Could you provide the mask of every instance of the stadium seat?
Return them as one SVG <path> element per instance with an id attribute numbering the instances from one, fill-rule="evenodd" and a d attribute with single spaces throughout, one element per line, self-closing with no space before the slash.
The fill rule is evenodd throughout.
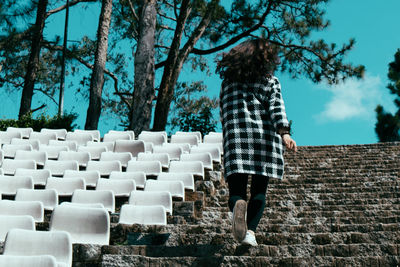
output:
<path id="1" fill-rule="evenodd" d="M 56 134 L 56 140 L 65 140 L 67 132 L 67 130 L 65 129 L 54 129 L 42 128 L 40 132 L 43 133 L 52 133 Z"/>
<path id="2" fill-rule="evenodd" d="M 41 145 L 48 145 L 50 140 L 57 140 L 57 136 L 56 133 L 52 132 L 32 132 L 30 135 L 29 139 L 34 140 L 38 140 Z"/>
<path id="3" fill-rule="evenodd" d="M 117 132 L 119 133 L 115 132 L 111 133 L 109 132 L 104 135 L 103 140 L 105 142 L 114 142 L 118 140 L 133 140 L 133 139 L 129 133 Z"/>
<path id="4" fill-rule="evenodd" d="M 47 210 L 52 211 L 58 204 L 58 195 L 56 190 L 54 189 L 18 189 L 16 193 L 15 200 L 16 201 L 38 201 L 42 202 L 44 209 Z"/>
<path id="5" fill-rule="evenodd" d="M 177 144 L 188 144 L 191 146 L 197 146 L 199 142 L 199 138 L 195 135 L 190 135 L 178 134 L 174 134 L 176 135 L 172 135 L 171 138 L 170 143 L 172 144 L 176 143 Z"/>
<path id="6" fill-rule="evenodd" d="M 10 144 L 13 138 L 22 139 L 22 136 L 20 132 L 14 132 L 0 131 L 0 146 L 1 148 L 1 144 Z"/>
<path id="7" fill-rule="evenodd" d="M 80 146 L 86 146 L 87 142 L 93 141 L 93 136 L 91 133 L 83 132 L 68 132 L 66 136 L 66 140 L 69 141 L 76 141 L 79 147 Z"/>
<path id="8" fill-rule="evenodd" d="M 118 224 L 131 224 L 152 225 L 167 225 L 166 211 L 164 207 L 160 205 L 154 206 L 141 206 L 125 204 L 126 205 L 122 205 Z"/>
<path id="9" fill-rule="evenodd" d="M 57 192 L 58 196 L 72 196 L 73 192 L 78 189 L 82 189 L 82 190 L 86 189 L 86 185 L 84 179 L 82 178 L 59 178 L 50 177 L 47 181 L 45 188 L 48 189 L 55 189 Z"/>
<path id="10" fill-rule="evenodd" d="M 161 181 L 166 180 L 171 180 L 182 181 L 184 185 L 184 188 L 190 190 L 195 191 L 195 187 L 193 174 L 189 173 L 167 173 L 163 172 L 158 175 L 157 180 Z"/>
<path id="11" fill-rule="evenodd" d="M 137 161 L 159 161 L 164 169 L 169 167 L 170 159 L 169 154 L 167 153 L 143 153 L 143 152 L 138 154 Z"/>
<path id="12" fill-rule="evenodd" d="M 39 146 L 40 144 L 39 140 L 25 139 L 14 138 L 12 139 L 11 140 L 11 144 L 14 145 L 31 145 L 33 150 L 39 150 Z"/>
<path id="13" fill-rule="evenodd" d="M 38 201 L 22 201 L 4 200 L 0 200 L 0 215 L 27 215 L 32 216 L 36 223 L 37 222 L 43 222 L 44 218 L 44 210 L 42 202 Z"/>
<path id="14" fill-rule="evenodd" d="M 36 169 L 36 162 L 33 160 L 22 160 L 8 159 L 4 159 L 1 166 L 5 175 L 14 175 L 15 171 L 17 168 Z"/>
<path id="15" fill-rule="evenodd" d="M 82 151 L 89 152 L 91 156 L 91 160 L 99 160 L 101 156 L 101 153 L 108 151 L 106 146 L 78 146 L 78 151 Z"/>
<path id="16" fill-rule="evenodd" d="M 18 229 L 35 230 L 35 222 L 32 216 L 28 215 L 0 215 L 0 242 L 4 242 L 7 232 L 11 229 L 16 228 Z"/>
<path id="17" fill-rule="evenodd" d="M 202 140 L 202 137 L 201 132 L 197 131 L 193 132 L 177 131 L 176 133 L 175 131 L 175 135 L 180 135 L 193 136 L 197 136 L 198 139 L 201 144 Z"/>
<path id="18" fill-rule="evenodd" d="M 90 153 L 89 152 L 79 151 L 61 151 L 59 154 L 58 161 L 64 161 L 75 160 L 78 162 L 79 166 L 84 168 L 88 165 L 87 164 L 91 159 Z"/>
<path id="19" fill-rule="evenodd" d="M 123 179 L 108 179 L 100 178 L 98 182 L 96 188 L 96 190 L 111 190 L 114 194 L 115 197 L 129 197 L 129 196 L 131 192 L 136 190 L 136 185 L 134 180 L 130 180 L 126 179 L 122 180 Z"/>
<path id="20" fill-rule="evenodd" d="M 167 136 L 162 133 L 143 133 L 143 132 L 138 136 L 138 140 L 151 143 L 155 146 L 160 146 L 167 142 Z"/>
<path id="21" fill-rule="evenodd" d="M 57 160 L 47 160 L 44 165 L 44 169 L 47 169 L 51 171 L 52 176 L 63 176 L 66 169 L 67 170 L 79 170 L 79 166 L 78 161 L 74 160 L 61 160 L 63 161 Z"/>
<path id="22" fill-rule="evenodd" d="M 191 153 L 200 153 L 207 152 L 211 153 L 213 161 L 213 162 L 217 163 L 221 163 L 221 156 L 223 153 L 218 144 L 212 143 L 202 143 L 195 147 L 191 148 L 190 154 Z"/>
<path id="23" fill-rule="evenodd" d="M 167 153 L 169 156 L 171 161 L 174 160 L 179 160 L 182 153 L 183 153 L 183 149 L 178 145 L 166 146 L 168 145 L 165 145 L 161 146 L 155 146 L 153 150 L 153 154 L 160 153 Z"/>
<path id="24" fill-rule="evenodd" d="M 51 175 L 51 174 L 50 170 L 43 169 L 39 169 L 33 170 L 31 169 L 17 168 L 15 172 L 15 176 L 31 176 L 33 179 L 33 184 L 42 186 L 46 185 L 47 180 Z"/>
<path id="25" fill-rule="evenodd" d="M 43 151 L 30 151 L 18 150 L 17 152 L 16 150 L 15 159 L 18 160 L 35 160 L 37 167 L 43 167 L 46 160 L 48 160 L 47 152 Z"/>
<path id="26" fill-rule="evenodd" d="M 120 162 L 122 167 L 126 168 L 129 161 L 132 160 L 132 154 L 129 152 L 115 152 L 110 151 L 106 152 L 102 152 L 100 157 L 100 161 L 114 161 L 116 160 Z"/>
<path id="27" fill-rule="evenodd" d="M 112 171 L 117 171 L 121 172 L 122 171 L 122 167 L 120 162 L 115 160 L 113 161 L 89 161 L 86 168 L 87 171 L 91 171 L 94 170 L 99 171 L 101 176 L 109 176 Z"/>
<path id="28" fill-rule="evenodd" d="M 110 130 L 109 129 L 108 134 L 126 134 L 130 136 L 130 140 L 134 140 L 135 139 L 135 135 L 134 131 L 130 130 L 120 131 L 114 130 Z"/>
<path id="29" fill-rule="evenodd" d="M 208 170 L 213 170 L 213 163 L 211 153 L 207 152 L 203 152 L 203 153 L 182 154 L 181 157 L 180 161 L 200 161 L 203 163 L 203 167 Z"/>
<path id="30" fill-rule="evenodd" d="M 128 166 L 127 167 L 126 172 L 143 172 L 148 176 L 156 176 L 160 173 L 162 172 L 162 166 L 160 162 L 161 161 L 134 161 L 132 160 L 128 162 Z"/>
<path id="31" fill-rule="evenodd" d="M 55 267 L 59 266 L 57 263 L 56 258 L 50 255 L 29 256 L 11 255 L 0 255 L 0 266 L 3 267 L 13 266 L 24 267 Z M 62 266 L 66 266 L 64 265 L 59 265 Z"/>
<path id="32" fill-rule="evenodd" d="M 116 140 L 115 143 L 114 152 L 130 152 L 132 155 L 132 157 L 137 157 L 137 155 L 141 152 L 145 152 L 145 145 L 143 141 L 135 140 Z"/>
<path id="33" fill-rule="evenodd" d="M 114 213 L 115 211 L 115 197 L 113 191 L 109 190 L 82 190 L 76 189 L 78 190 L 75 190 L 72 196 L 71 202 L 74 203 L 90 204 L 97 203 L 101 203 L 108 212 Z"/>
<path id="34" fill-rule="evenodd" d="M 100 140 L 100 131 L 98 130 L 87 130 L 77 129 L 73 131 L 76 133 L 88 133 L 92 135 L 93 139 L 93 141 L 99 142 Z"/>
<path id="35" fill-rule="evenodd" d="M 148 206 L 161 205 L 165 208 L 166 212 L 172 215 L 172 197 L 170 192 L 164 190 L 162 191 L 137 191 L 139 190 L 131 192 L 129 199 L 129 203 L 127 203 L 131 205 L 144 206 Z"/>
<path id="36" fill-rule="evenodd" d="M 7 127 L 6 133 L 7 132 L 19 132 L 21 134 L 21 138 L 27 138 L 25 139 L 29 138 L 30 133 L 33 132 L 33 129 L 29 127 L 22 128 L 14 127 Z"/>
<path id="37" fill-rule="evenodd" d="M 136 187 L 137 188 L 143 189 L 145 184 L 146 178 L 146 174 L 143 172 L 120 172 L 114 171 L 110 173 L 109 179 L 112 180 L 119 180 L 117 179 L 124 180 L 131 180 L 135 181 Z"/>
<path id="38" fill-rule="evenodd" d="M 90 147 L 105 147 L 108 149 L 105 151 L 112 151 L 110 152 L 114 151 L 114 141 L 110 142 L 99 142 L 91 141 L 86 144 L 87 147 L 91 146 Z"/>
<path id="39" fill-rule="evenodd" d="M 108 245 L 110 237 L 110 216 L 106 209 L 102 208 L 90 208 L 82 206 L 70 205 L 59 205 L 53 211 L 50 223 L 50 231 L 66 231 L 70 234 L 72 243 Z"/>
<path id="40" fill-rule="evenodd" d="M 47 153 L 47 156 L 49 160 L 57 160 L 60 152 L 63 151 L 69 151 L 69 147 L 68 146 L 54 145 L 40 145 L 39 147 L 39 151 L 43 151 Z"/>
<path id="41" fill-rule="evenodd" d="M 68 150 L 62 150 L 65 151 L 77 151 L 77 149 L 78 145 L 76 141 L 72 141 L 58 140 L 50 140 L 49 143 L 50 146 L 64 146 L 68 147 Z"/>
<path id="42" fill-rule="evenodd" d="M 170 164 L 169 172 L 172 173 L 182 173 L 182 172 L 186 173 L 190 173 L 194 175 L 194 176 L 198 176 L 204 179 L 204 167 L 202 162 L 200 161 L 172 161 Z"/>
<path id="43" fill-rule="evenodd" d="M 67 232 L 61 231 L 55 231 L 51 232 L 45 231 L 36 231 L 20 229 L 13 229 L 8 232 L 4 245 L 4 255 L 12 255 L 35 256 L 50 255 L 56 258 L 58 266 L 63 266 L 72 267 L 72 262 L 73 252 L 71 238 Z"/>
<path id="44" fill-rule="evenodd" d="M 147 180 L 145 186 L 144 191 L 166 191 L 170 192 L 171 196 L 174 197 L 182 199 L 184 202 L 185 198 L 185 194 L 184 185 L 182 181 L 174 180 Z"/>
<path id="45" fill-rule="evenodd" d="M 86 186 L 93 187 L 95 187 L 100 177 L 100 172 L 98 171 L 93 170 L 91 171 L 85 170 L 87 171 L 70 170 L 66 170 L 64 173 L 63 178 L 67 179 L 70 178 L 83 178 L 85 182 Z"/>
<path id="46" fill-rule="evenodd" d="M 3 152 L 4 158 L 8 158 L 15 159 L 15 155 L 17 151 L 32 151 L 33 149 L 31 145 L 27 144 L 16 145 L 10 144 L 3 144 L 2 148 L 1 148 Z"/>
<path id="47" fill-rule="evenodd" d="M 16 194 L 17 189 L 24 188 L 29 189 L 33 189 L 34 187 L 33 178 L 30 176 L 8 176 L 0 175 L 0 194 L 4 195 L 13 196 Z"/>

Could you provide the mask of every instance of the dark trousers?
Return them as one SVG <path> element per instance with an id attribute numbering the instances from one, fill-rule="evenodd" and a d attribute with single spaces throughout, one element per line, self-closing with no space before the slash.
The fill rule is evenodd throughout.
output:
<path id="1" fill-rule="evenodd" d="M 247 210 L 247 225 L 249 230 L 255 231 L 258 225 L 263 213 L 265 207 L 266 201 L 266 192 L 268 185 L 269 177 L 258 175 L 252 175 L 251 184 L 250 195 L 250 199 L 248 203 Z M 229 188 L 229 202 L 228 200 L 229 207 L 232 212 L 235 205 L 236 201 L 241 199 L 247 201 L 247 194 L 248 174 L 236 173 L 227 177 L 228 184 Z"/>

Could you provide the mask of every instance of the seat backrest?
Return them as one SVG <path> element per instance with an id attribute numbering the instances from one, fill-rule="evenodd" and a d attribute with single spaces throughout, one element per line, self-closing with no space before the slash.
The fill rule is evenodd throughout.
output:
<path id="1" fill-rule="evenodd" d="M 57 140 L 65 140 L 67 132 L 67 130 L 65 129 L 54 129 L 42 128 L 40 132 L 43 133 L 52 133 L 56 134 Z"/>
<path id="2" fill-rule="evenodd" d="M 211 153 L 207 152 L 202 152 L 204 153 L 183 154 L 182 153 L 180 161 L 200 161 L 202 162 L 204 167 L 208 169 L 212 169 L 213 167 L 213 165 Z"/>
<path id="3" fill-rule="evenodd" d="M 170 143 L 186 143 L 192 146 L 197 146 L 199 142 L 199 138 L 195 135 L 191 135 L 175 134 L 177 135 L 172 135 L 171 138 Z"/>
<path id="4" fill-rule="evenodd" d="M 109 211 L 113 213 L 115 212 L 115 197 L 113 191 L 109 190 L 82 190 L 76 189 L 78 190 L 75 190 L 72 196 L 71 202 L 74 203 L 80 203 L 87 204 L 100 203 Z"/>
<path id="5" fill-rule="evenodd" d="M 30 135 L 29 139 L 34 139 L 39 141 L 41 145 L 48 145 L 50 140 L 57 140 L 57 134 L 53 132 L 32 132 Z"/>
<path id="6" fill-rule="evenodd" d="M 88 133 L 92 135 L 93 139 L 93 141 L 98 141 L 96 142 L 100 141 L 100 131 L 98 130 L 87 130 L 78 129 L 74 130 L 74 132 L 79 133 Z"/>
<path id="7" fill-rule="evenodd" d="M 22 160 L 8 159 L 4 159 L 1 167 L 2 167 L 4 174 L 12 175 L 14 174 L 16 169 L 18 168 L 35 169 L 36 169 L 36 162 L 33 160 Z"/>
<path id="8" fill-rule="evenodd" d="M 63 151 L 69 151 L 69 147 L 68 146 L 54 145 L 56 146 L 50 145 L 40 145 L 39 147 L 39 151 L 44 151 L 47 153 L 48 159 L 52 159 L 57 160 L 60 152 Z"/>
<path id="9" fill-rule="evenodd" d="M 126 167 L 128 162 L 131 160 L 132 160 L 132 154 L 129 152 L 115 152 L 110 151 L 106 152 L 102 152 L 100 157 L 100 161 L 116 161 L 114 160 L 120 161 L 121 165 L 124 167 Z"/>
<path id="10" fill-rule="evenodd" d="M 181 172 L 192 173 L 193 175 L 200 176 L 204 179 L 204 166 L 202 162 L 200 161 L 172 161 L 170 164 L 169 172 L 173 173 L 174 172 Z"/>
<path id="11" fill-rule="evenodd" d="M 32 216 L 28 215 L 0 215 L 0 240 L 2 243 L 5 239 L 6 235 L 9 230 L 14 228 L 21 229 L 31 230 L 35 230 L 35 222 Z"/>
<path id="12" fill-rule="evenodd" d="M 85 145 L 87 146 L 94 147 L 92 146 L 97 147 L 105 147 L 108 149 L 105 151 L 114 151 L 114 142 L 100 142 L 90 141 Z"/>
<path id="13" fill-rule="evenodd" d="M 51 175 L 51 174 L 50 170 L 43 169 L 39 169 L 33 170 L 31 169 L 17 168 L 15 172 L 15 176 L 30 176 L 34 179 L 33 180 L 34 185 L 45 185 L 47 181 L 47 180 Z"/>
<path id="14" fill-rule="evenodd" d="M 137 155 L 141 152 L 145 152 L 145 144 L 143 141 L 137 140 L 116 140 L 115 143 L 114 152 L 130 152 L 132 155 L 132 157 L 137 157 Z"/>
<path id="15" fill-rule="evenodd" d="M 146 174 L 143 172 L 123 172 L 113 171 L 112 173 L 111 171 L 109 178 L 110 180 L 117 179 L 121 179 L 126 180 L 124 179 L 130 180 L 134 180 L 136 185 L 136 188 L 144 188 L 145 183 L 146 179 Z"/>
<path id="16" fill-rule="evenodd" d="M 70 205 L 59 205 L 54 210 L 51 217 L 50 226 L 50 231 L 67 231 L 71 236 L 72 243 L 108 245 L 110 236 L 110 216 L 106 209 L 100 208 L 90 208 L 82 206 Z"/>
<path id="17" fill-rule="evenodd" d="M 66 232 L 62 231 L 54 231 L 50 232 L 46 231 L 36 231 L 20 229 L 11 229 L 8 233 L 4 245 L 4 255 L 23 255 L 27 256 L 40 255 L 51 255 L 55 257 L 58 263 L 62 263 L 68 266 L 72 266 L 72 244 L 70 235 Z"/>
<path id="18" fill-rule="evenodd" d="M 159 153 L 167 153 L 169 156 L 171 161 L 172 160 L 179 160 L 183 152 L 183 149 L 178 145 L 166 146 L 168 145 L 165 145 L 161 146 L 156 146 L 153 148 L 153 152 L 154 154 Z"/>
<path id="19" fill-rule="evenodd" d="M 32 159 L 36 161 L 36 164 L 43 166 L 46 160 L 48 159 L 47 152 L 43 151 L 28 151 L 18 150 L 15 155 L 15 159 L 19 159 L 23 160 Z"/>
<path id="20" fill-rule="evenodd" d="M 1 255 L 0 258 L 0 266 L 5 266 L 32 267 L 57 267 L 58 265 L 55 257 L 50 255 L 29 256 L 13 255 Z"/>
<path id="21" fill-rule="evenodd" d="M 138 140 L 144 141 L 145 142 L 149 142 L 156 146 L 162 145 L 167 142 L 167 136 L 162 133 L 143 133 L 143 132 L 138 136 Z"/>
<path id="22" fill-rule="evenodd" d="M 96 186 L 97 183 L 100 177 L 100 173 L 99 171 L 91 170 L 93 171 L 87 170 L 83 171 L 75 170 L 66 170 L 64 173 L 63 178 L 67 179 L 70 178 L 83 178 L 86 184 L 86 186 L 90 186 L 92 187 Z"/>
<path id="23" fill-rule="evenodd" d="M 44 169 L 46 169 L 50 170 L 53 176 L 63 176 L 65 170 L 79 170 L 79 165 L 78 161 L 74 160 L 47 160 L 44 165 Z"/>
<path id="24" fill-rule="evenodd" d="M 120 162 L 115 160 L 113 161 L 89 161 L 87 165 L 86 170 L 96 170 L 100 172 L 101 176 L 107 176 L 113 171 L 122 171 L 122 167 Z"/>
<path id="25" fill-rule="evenodd" d="M 18 151 L 26 151 L 26 152 L 34 150 L 30 144 L 21 144 L 17 145 L 13 144 L 4 144 L 2 147 L 4 157 L 10 158 L 14 158 L 15 160 L 15 156 Z"/>
<path id="26" fill-rule="evenodd" d="M 128 164 L 126 171 L 129 172 L 139 172 L 137 171 L 145 172 L 147 176 L 148 175 L 153 175 L 157 176 L 158 174 L 162 172 L 162 166 L 160 161 L 159 161 L 153 160 L 155 161 L 129 161 Z"/>
<path id="27" fill-rule="evenodd" d="M 131 140 L 134 140 L 135 139 L 135 135 L 134 131 L 130 130 L 121 131 L 115 130 L 109 130 L 108 134 L 125 134 L 129 135 Z"/>
<path id="28" fill-rule="evenodd" d="M 100 178 L 98 182 L 96 188 L 96 190 L 111 190 L 113 193 L 115 197 L 129 197 L 129 196 L 131 192 L 136 190 L 136 185 L 134 180 L 130 180 L 126 179 L 123 180 L 119 179 L 108 179 Z"/>
<path id="29" fill-rule="evenodd" d="M 54 189 L 18 189 L 16 193 L 15 200 L 16 201 L 41 201 L 45 210 L 53 210 L 58 204 L 58 195 L 56 190 Z"/>
<path id="30" fill-rule="evenodd" d="M 202 137 L 201 132 L 197 131 L 191 132 L 178 131 L 174 134 L 176 135 L 180 135 L 193 136 L 197 136 L 198 140 L 200 141 L 198 142 L 202 142 Z"/>
<path id="31" fill-rule="evenodd" d="M 11 144 L 16 145 L 31 145 L 33 150 L 38 150 L 39 148 L 40 143 L 39 140 L 31 139 L 24 139 L 14 138 L 11 140 Z"/>
<path id="32" fill-rule="evenodd" d="M 22 137 L 21 133 L 19 132 L 14 132 L 0 131 L 0 139 L 1 143 L 0 144 L 10 144 L 12 139 L 15 138 L 21 139 Z"/>
<path id="33" fill-rule="evenodd" d="M 86 145 L 88 141 L 93 141 L 93 136 L 91 133 L 83 132 L 68 132 L 66 136 L 66 140 L 69 141 L 75 141 L 79 144 L 77 145 Z"/>
<path id="34" fill-rule="evenodd" d="M 0 194 L 5 195 L 9 195 L 11 196 L 16 194 L 17 189 L 21 188 L 32 189 L 34 188 L 33 178 L 30 176 L 6 176 L 0 175 Z"/>
<path id="35" fill-rule="evenodd" d="M 78 145 L 76 141 L 72 141 L 58 140 L 50 140 L 49 143 L 50 146 L 67 146 L 69 151 L 77 151 L 77 149 Z"/>
<path id="36" fill-rule="evenodd" d="M 106 142 L 114 142 L 118 140 L 133 140 L 133 137 L 132 139 L 131 134 L 125 133 L 106 133 L 103 138 L 103 141 Z"/>
<path id="37" fill-rule="evenodd" d="M 104 152 L 108 151 L 106 146 L 78 146 L 78 151 L 85 151 L 89 152 L 91 156 L 91 160 L 96 160 L 100 159 L 101 153 Z"/>
<path id="38" fill-rule="evenodd" d="M 133 205 L 144 206 L 163 205 L 166 210 L 168 213 L 172 214 L 172 197 L 170 192 L 165 190 L 161 191 L 141 191 L 137 190 L 132 192 L 129 198 L 129 204 Z"/>
<path id="39" fill-rule="evenodd" d="M 87 162 L 91 160 L 91 157 L 89 152 L 81 151 L 61 151 L 59 154 L 58 161 L 73 160 L 79 161 L 78 162 L 80 167 L 81 166 L 86 166 Z"/>
<path id="40" fill-rule="evenodd" d="M 48 189 L 55 189 L 57 192 L 59 196 L 72 196 L 73 192 L 78 189 L 82 189 L 82 190 L 86 189 L 85 179 L 76 177 L 74 178 L 59 178 L 49 177 L 47 181 L 45 188 Z"/>
<path id="41" fill-rule="evenodd" d="M 145 186 L 144 191 L 167 191 L 171 193 L 172 197 L 177 197 L 182 198 L 183 202 L 185 198 L 185 194 L 184 185 L 182 181 L 174 180 L 147 180 Z"/>
<path id="42" fill-rule="evenodd" d="M 186 190 L 187 189 L 194 191 L 195 190 L 194 183 L 194 179 L 193 174 L 189 173 L 167 173 L 163 172 L 158 175 L 157 180 L 161 181 L 166 180 L 171 180 L 182 181 Z"/>
<path id="43" fill-rule="evenodd" d="M 124 204 L 126 205 L 122 205 L 119 220 L 119 224 L 131 224 L 154 225 L 167 225 L 167 220 L 165 207 L 160 205 L 154 206 L 144 206 L 130 205 Z"/>
<path id="44" fill-rule="evenodd" d="M 33 130 L 31 127 L 20 128 L 16 127 L 7 127 L 7 132 L 19 132 L 21 134 L 21 138 L 29 138 L 30 133 L 34 131 Z"/>
<path id="45" fill-rule="evenodd" d="M 139 153 L 137 157 L 137 160 L 140 161 L 159 161 L 162 165 L 162 167 L 167 168 L 168 168 L 170 161 L 170 157 L 168 153 Z"/>
<path id="46" fill-rule="evenodd" d="M 44 211 L 43 204 L 39 201 L 20 201 L 4 200 L 0 200 L 0 214 L 3 215 L 28 215 L 33 217 L 36 223 L 37 222 L 43 222 L 44 218 Z"/>

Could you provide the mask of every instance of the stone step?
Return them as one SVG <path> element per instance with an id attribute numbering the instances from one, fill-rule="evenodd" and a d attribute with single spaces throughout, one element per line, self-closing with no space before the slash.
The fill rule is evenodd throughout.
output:
<path id="1" fill-rule="evenodd" d="M 143 256 L 129 255 L 110 255 L 106 254 L 102 256 L 101 266 L 106 267 L 150 266 L 233 266 L 397 266 L 400 261 L 399 256 L 356 257 L 337 257 L 333 256 L 317 257 L 290 257 L 242 256 L 224 256 L 202 257 L 166 257 L 156 258 Z"/>

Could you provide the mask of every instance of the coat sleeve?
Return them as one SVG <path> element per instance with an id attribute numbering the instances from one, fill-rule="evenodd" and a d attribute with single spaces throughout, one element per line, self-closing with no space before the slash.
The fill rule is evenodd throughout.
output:
<path id="1" fill-rule="evenodd" d="M 270 112 L 272 122 L 277 132 L 284 130 L 290 131 L 290 127 L 286 114 L 285 107 L 281 92 L 281 88 L 279 80 L 276 77 L 272 82 L 271 94 L 268 100 L 269 102 L 269 114 Z"/>

